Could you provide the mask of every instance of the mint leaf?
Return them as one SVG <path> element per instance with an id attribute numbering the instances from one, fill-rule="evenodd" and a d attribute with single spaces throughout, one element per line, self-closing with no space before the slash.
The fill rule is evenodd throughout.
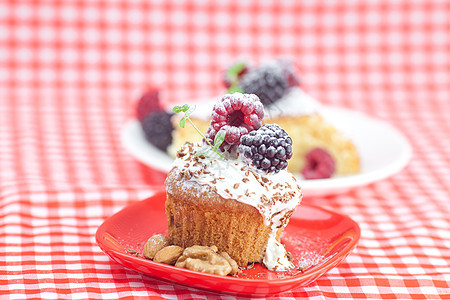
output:
<path id="1" fill-rule="evenodd" d="M 183 117 L 180 121 L 179 125 L 182 129 L 183 128 L 185 127 L 186 117 Z"/>
<path id="2" fill-rule="evenodd" d="M 243 89 L 239 86 L 237 84 L 233 84 L 228 88 L 227 92 L 230 94 L 237 92 L 242 93 L 244 93 Z"/>
<path id="3" fill-rule="evenodd" d="M 225 130 L 220 130 L 216 135 L 214 141 L 214 148 L 217 149 L 220 147 L 220 146 L 224 141 L 226 134 Z"/>
<path id="4" fill-rule="evenodd" d="M 189 108 L 190 106 L 188 104 L 184 104 L 181 108 L 182 110 L 180 111 L 186 112 Z"/>
<path id="5" fill-rule="evenodd" d="M 238 75 L 245 67 L 245 63 L 243 62 L 239 62 L 232 66 L 228 69 L 227 74 L 230 79 L 237 79 Z"/>
<path id="6" fill-rule="evenodd" d="M 176 113 L 185 112 L 189 110 L 190 106 L 187 104 L 185 104 L 181 106 L 177 105 L 173 108 L 173 112 Z"/>
<path id="7" fill-rule="evenodd" d="M 229 68 L 227 71 L 226 75 L 230 83 L 230 87 L 229 87 L 227 92 L 230 93 L 238 92 L 242 93 L 244 92 L 241 87 L 240 89 L 239 82 L 239 74 L 246 68 L 246 64 L 243 62 L 239 62 L 241 63 L 237 63 Z"/>
<path id="8" fill-rule="evenodd" d="M 173 107 L 172 111 L 175 113 L 180 113 L 182 111 L 182 107 L 178 105 L 177 105 Z"/>

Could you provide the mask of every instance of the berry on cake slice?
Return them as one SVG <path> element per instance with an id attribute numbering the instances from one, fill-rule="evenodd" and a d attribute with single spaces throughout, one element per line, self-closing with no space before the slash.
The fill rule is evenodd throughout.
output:
<path id="1" fill-rule="evenodd" d="M 257 95 L 262 103 L 265 105 L 269 105 L 279 100 L 293 87 L 298 86 L 300 82 L 293 64 L 289 59 L 278 59 L 265 62 L 257 67 L 255 68 L 250 68 L 244 63 L 237 64 L 229 68 L 225 73 L 223 83 L 230 91 L 239 91 L 245 93 Z"/>
<path id="2" fill-rule="evenodd" d="M 297 71 L 294 65 L 291 60 L 287 59 L 279 59 L 275 61 L 277 62 L 280 67 L 283 75 L 288 84 L 288 88 L 297 87 L 300 85 L 300 80 L 297 74 Z"/>
<path id="3" fill-rule="evenodd" d="M 258 96 L 261 102 L 265 105 L 269 105 L 275 102 L 284 96 L 289 88 L 288 83 L 283 75 L 282 69 L 276 64 L 260 65 L 258 68 L 244 75 L 240 82 L 240 86 L 245 93 L 254 94 Z"/>
<path id="4" fill-rule="evenodd" d="M 305 179 L 322 179 L 329 178 L 333 175 L 335 168 L 335 162 L 331 155 L 323 149 L 319 148 L 316 148 L 312 150 L 305 156 L 306 162 L 302 172 L 301 172 Z"/>
<path id="5" fill-rule="evenodd" d="M 172 143 L 172 133 L 174 129 L 171 120 L 172 114 L 169 113 L 163 110 L 158 110 L 152 112 L 144 118 L 141 124 L 143 130 L 146 138 L 149 142 L 161 150 L 166 151 L 168 146 Z"/>
<path id="6" fill-rule="evenodd" d="M 138 101 L 136 107 L 136 113 L 137 119 L 141 122 L 149 115 L 153 112 L 156 111 L 161 110 L 162 108 L 159 101 L 159 91 L 155 89 L 150 89 L 142 95 L 140 99 Z"/>
<path id="7" fill-rule="evenodd" d="M 239 154 L 243 156 L 243 160 L 249 162 L 257 168 L 269 172 L 279 172 L 279 171 L 287 168 L 287 160 L 292 157 L 292 140 L 285 131 L 278 124 L 265 124 L 259 129 L 241 137 L 241 143 L 239 146 Z"/>
<path id="8" fill-rule="evenodd" d="M 211 121 L 210 126 L 205 136 L 206 141 L 213 144 L 216 134 L 221 131 L 225 132 L 224 142 L 222 144 L 220 148 L 222 151 L 226 151 L 233 154 L 237 149 L 237 145 L 240 143 L 241 137 L 259 128 L 261 125 L 264 114 L 263 106 L 259 99 L 256 95 L 250 94 L 233 93 L 224 95 L 221 100 L 214 105 L 211 115 Z"/>

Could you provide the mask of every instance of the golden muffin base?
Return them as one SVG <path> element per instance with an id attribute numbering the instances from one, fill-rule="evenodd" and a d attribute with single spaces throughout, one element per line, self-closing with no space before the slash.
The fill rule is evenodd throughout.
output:
<path id="1" fill-rule="evenodd" d="M 306 154 L 315 148 L 319 147 L 327 151 L 333 158 L 335 162 L 335 171 L 334 175 L 346 175 L 358 173 L 360 169 L 359 155 L 355 146 L 348 138 L 318 114 L 313 115 L 293 116 L 286 116 L 275 118 L 266 118 L 263 123 L 276 123 L 286 131 L 293 140 L 293 156 L 288 162 L 288 171 L 295 173 L 300 173 L 305 164 L 305 158 Z M 176 153 L 186 141 L 193 142 L 201 141 L 202 137 L 195 131 L 191 124 L 186 123 L 185 128 L 180 128 L 177 124 L 173 133 L 173 143 L 169 146 L 168 153 L 174 158 Z M 192 118 L 200 132 L 206 133 L 211 121 Z M 178 123 L 178 119 L 173 121 Z"/>
<path id="2" fill-rule="evenodd" d="M 195 245 L 210 246 L 215 245 L 220 251 L 225 251 L 236 261 L 239 266 L 245 266 L 253 262 L 261 262 L 264 256 L 271 228 L 263 223 L 263 218 L 257 209 L 252 206 L 230 199 L 225 199 L 211 190 L 207 191 L 198 189 L 194 187 L 187 189 L 179 188 L 176 183 L 183 179 L 177 171 L 171 170 L 166 180 L 166 186 L 169 186 L 165 207 L 168 225 L 168 234 L 171 243 L 182 247 L 187 247 Z M 278 229 L 276 238 L 279 242 L 282 229 Z M 169 193 L 169 189 L 176 192 Z"/>

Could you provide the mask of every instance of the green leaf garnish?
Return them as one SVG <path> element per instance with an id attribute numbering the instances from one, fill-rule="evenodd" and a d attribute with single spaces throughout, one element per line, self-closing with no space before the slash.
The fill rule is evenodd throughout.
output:
<path id="1" fill-rule="evenodd" d="M 242 93 L 244 92 L 240 86 L 239 85 L 239 74 L 245 67 L 246 66 L 244 62 L 240 62 L 232 66 L 228 69 L 226 74 L 228 79 L 229 79 L 231 84 L 227 92 L 230 93 L 238 92 Z"/>
<path id="2" fill-rule="evenodd" d="M 181 128 L 185 128 L 186 117 L 184 117 L 180 120 L 179 125 Z"/>
<path id="3" fill-rule="evenodd" d="M 180 113 L 180 112 L 184 113 L 184 117 L 181 119 L 179 124 L 182 129 L 183 127 L 184 129 L 186 120 L 191 124 L 194 128 L 203 138 L 214 152 L 220 156 L 222 158 L 223 158 L 222 154 L 218 151 L 218 147 L 223 143 L 225 136 L 225 131 L 219 131 L 216 135 L 214 142 L 215 145 L 213 146 L 200 131 L 195 125 L 190 118 L 190 114 L 195 111 L 196 107 L 194 104 L 192 107 L 187 104 L 185 104 L 181 106 L 176 105 L 178 106 L 173 107 L 172 111 L 175 113 Z M 206 153 L 202 151 L 198 156 L 203 155 Z M 217 145 L 216 143 L 217 140 Z"/>
<path id="4" fill-rule="evenodd" d="M 181 106 L 180 106 L 176 105 L 178 106 L 173 107 L 172 111 L 175 113 L 180 113 L 181 111 Z"/>
<path id="5" fill-rule="evenodd" d="M 226 134 L 227 133 L 223 130 L 220 130 L 216 135 L 214 141 L 214 148 L 217 149 L 218 149 L 223 142 L 225 138 Z"/>
<path id="6" fill-rule="evenodd" d="M 228 69 L 227 74 L 230 78 L 235 77 L 237 77 L 240 72 L 245 68 L 245 63 L 243 62 L 239 62 L 232 66 Z"/>
<path id="7" fill-rule="evenodd" d="M 231 94 L 236 92 L 243 93 L 244 93 L 243 89 L 238 85 L 233 83 L 229 88 L 228 87 L 227 93 Z"/>
<path id="8" fill-rule="evenodd" d="M 184 104 L 181 108 L 183 112 L 185 112 L 189 110 L 190 106 L 188 104 Z"/>
<path id="9" fill-rule="evenodd" d="M 189 109 L 190 108 L 188 104 L 185 104 L 181 106 L 177 105 L 172 109 L 174 113 L 187 112 Z M 195 105 L 194 108 L 195 110 Z"/>

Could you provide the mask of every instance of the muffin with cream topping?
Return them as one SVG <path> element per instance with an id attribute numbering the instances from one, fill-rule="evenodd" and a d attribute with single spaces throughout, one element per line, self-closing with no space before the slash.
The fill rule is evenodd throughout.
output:
<path id="1" fill-rule="evenodd" d="M 169 237 L 172 244 L 187 247 L 194 245 L 215 246 L 221 251 L 225 251 L 241 266 L 256 262 L 262 263 L 270 270 L 282 271 L 292 269 L 293 265 L 284 247 L 280 242 L 281 235 L 291 216 L 301 201 L 302 196 L 301 189 L 294 176 L 286 170 L 287 162 L 292 155 L 292 141 L 285 131 L 275 124 L 261 126 L 264 113 L 258 97 L 254 95 L 235 93 L 226 95 L 216 103 L 212 111 L 210 126 L 201 143 L 187 143 L 181 147 L 165 182 L 167 191 L 166 210 Z M 182 123 L 190 120 L 188 115 Z"/>

